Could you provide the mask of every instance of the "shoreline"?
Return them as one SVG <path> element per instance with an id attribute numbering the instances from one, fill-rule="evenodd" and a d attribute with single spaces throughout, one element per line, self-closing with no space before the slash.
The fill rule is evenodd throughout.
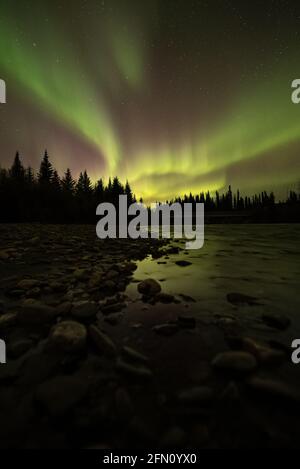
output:
<path id="1" fill-rule="evenodd" d="M 218 447 L 296 447 L 299 416 L 298 408 L 300 383 L 296 367 L 291 361 L 290 338 L 297 333 L 297 323 L 288 310 L 285 315 L 275 312 L 274 305 L 286 300 L 269 296 L 274 289 L 273 266 L 277 254 L 267 250 L 269 235 L 265 236 L 266 245 L 250 236 L 247 225 L 240 225 L 237 237 L 232 238 L 232 227 L 211 227 L 206 246 L 200 251 L 185 251 L 182 241 L 174 242 L 149 239 L 137 240 L 98 240 L 92 226 L 52 225 L 20 225 L 11 231 L 11 225 L 0 225 L 0 234 L 4 248 L 0 252 L 1 292 L 0 337 L 7 342 L 7 364 L 0 366 L 0 407 L 2 418 L 1 447 L 119 448 L 124 447 L 197 448 Z M 266 273 L 250 277 L 252 266 L 244 262 L 242 266 L 248 273 L 248 279 L 243 273 L 227 271 L 238 254 L 231 242 L 240 240 L 251 242 L 243 256 L 249 260 L 263 254 Z M 281 228 L 277 244 L 283 248 L 286 235 L 300 241 L 297 226 Z M 270 288 L 263 294 L 259 292 L 259 285 L 265 284 L 267 278 Z M 282 418 L 283 409 L 289 418 Z M 283 267 L 278 275 L 285 276 Z M 284 285 L 292 285 L 287 278 Z M 252 224 L 251 233 L 257 233 Z"/>

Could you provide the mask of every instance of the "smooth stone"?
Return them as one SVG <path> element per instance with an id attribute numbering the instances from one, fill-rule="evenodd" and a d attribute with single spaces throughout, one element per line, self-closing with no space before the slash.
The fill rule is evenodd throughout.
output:
<path id="1" fill-rule="evenodd" d="M 40 284 L 40 282 L 34 279 L 24 279 L 19 282 L 18 281 L 17 287 L 24 290 L 30 290 L 36 287 Z"/>
<path id="2" fill-rule="evenodd" d="M 0 260 L 5 260 L 9 259 L 9 254 L 5 251 L 1 250 L 0 253 Z"/>
<path id="3" fill-rule="evenodd" d="M 161 292 L 155 296 L 155 300 L 162 303 L 166 304 L 174 302 L 175 298 L 174 295 L 169 294 Z"/>
<path id="4" fill-rule="evenodd" d="M 55 417 L 59 417 L 64 415 L 75 407 L 85 396 L 88 390 L 88 384 L 86 380 L 84 380 L 70 376 L 58 376 L 39 385 L 36 391 L 35 396 L 36 401 L 43 407 L 50 416 Z"/>
<path id="5" fill-rule="evenodd" d="M 29 299 L 24 301 L 22 306 L 18 314 L 18 322 L 25 324 L 43 324 L 48 322 L 52 320 L 56 317 L 57 313 L 55 308 L 41 303 L 33 299 Z"/>
<path id="6" fill-rule="evenodd" d="M 179 402 L 183 404 L 199 404 L 206 403 L 212 400 L 214 395 L 212 389 L 206 386 L 197 386 L 191 388 L 180 391 L 177 397 Z"/>
<path id="7" fill-rule="evenodd" d="M 162 435 L 161 440 L 161 447 L 166 448 L 181 448 L 185 445 L 187 438 L 186 432 L 180 427 L 178 426 L 175 426 L 171 427 Z"/>
<path id="8" fill-rule="evenodd" d="M 277 314 L 266 313 L 262 315 L 262 320 L 269 326 L 280 330 L 284 330 L 288 328 L 291 323 L 290 319 L 287 317 L 283 315 Z"/>
<path id="9" fill-rule="evenodd" d="M 120 311 L 126 306 L 125 303 L 113 303 L 115 304 L 105 305 L 100 308 L 103 314 L 108 314 L 115 313 Z"/>
<path id="10" fill-rule="evenodd" d="M 75 321 L 63 321 L 54 326 L 51 331 L 49 338 L 50 344 L 66 352 L 77 352 L 84 349 L 86 345 L 87 333 L 85 326 Z"/>
<path id="11" fill-rule="evenodd" d="M 121 419 L 126 420 L 128 420 L 133 414 L 134 410 L 134 406 L 132 401 L 126 389 L 124 388 L 118 388 L 115 393 L 115 401 L 116 409 L 117 413 Z"/>
<path id="12" fill-rule="evenodd" d="M 26 292 L 26 297 L 29 298 L 35 298 L 39 297 L 41 293 L 41 289 L 39 287 L 35 287 L 31 289 Z"/>
<path id="13" fill-rule="evenodd" d="M 120 312 L 116 312 L 118 313 L 112 313 L 104 317 L 104 320 L 110 324 L 112 325 L 116 325 L 120 323 L 122 320 L 124 316 L 124 314 Z"/>
<path id="14" fill-rule="evenodd" d="M 17 358 L 21 356 L 29 350 L 33 345 L 33 341 L 29 339 L 23 338 L 25 339 L 20 339 L 16 340 L 10 344 L 8 346 L 8 355 L 12 357 L 13 358 Z"/>
<path id="15" fill-rule="evenodd" d="M 85 269 L 76 269 L 73 273 L 73 277 L 74 275 L 75 279 L 80 281 L 83 280 L 87 279 L 89 275 L 89 270 Z"/>
<path id="16" fill-rule="evenodd" d="M 257 362 L 254 356 L 248 352 L 238 351 L 226 351 L 228 352 L 223 352 L 219 354 L 213 359 L 212 364 L 214 368 L 226 371 L 230 371 L 242 373 L 248 373 L 254 371 L 257 366 Z"/>
<path id="17" fill-rule="evenodd" d="M 228 293 L 226 297 L 227 297 L 227 301 L 234 305 L 246 304 L 249 305 L 255 305 L 257 304 L 257 300 L 255 297 L 249 296 L 241 293 L 231 292 L 233 293 Z"/>
<path id="18" fill-rule="evenodd" d="M 82 319 L 88 319 L 93 317 L 96 316 L 97 312 L 97 306 L 95 302 L 93 301 L 92 301 L 85 300 L 74 303 L 71 312 L 72 316 Z"/>
<path id="19" fill-rule="evenodd" d="M 89 335 L 93 343 L 97 349 L 105 355 L 109 356 L 110 357 L 114 357 L 118 354 L 114 342 L 110 339 L 111 338 L 99 330 L 96 326 L 92 325 L 88 328 Z"/>
<path id="20" fill-rule="evenodd" d="M 282 351 L 272 349 L 268 347 L 258 343 L 254 340 L 250 338 L 243 338 L 243 346 L 244 350 L 254 355 L 259 363 L 266 364 L 277 364 L 282 362 L 286 358 L 286 354 Z"/>
<path id="21" fill-rule="evenodd" d="M 220 397 L 220 399 L 228 402 L 234 402 L 238 401 L 240 397 L 240 393 L 238 388 L 235 382 L 234 381 L 230 381 L 223 391 Z"/>
<path id="22" fill-rule="evenodd" d="M 64 301 L 64 302 L 60 304 L 56 307 L 57 313 L 60 316 L 64 316 L 71 312 L 72 304 L 70 301 Z"/>
<path id="23" fill-rule="evenodd" d="M 110 270 L 105 274 L 105 278 L 109 280 L 116 279 L 119 275 L 119 273 L 115 270 L 112 269 Z"/>
<path id="24" fill-rule="evenodd" d="M 131 377 L 140 379 L 145 380 L 151 379 L 153 375 L 151 370 L 141 365 L 130 364 L 126 362 L 122 359 L 118 359 L 117 364 L 117 370 Z"/>
<path id="25" fill-rule="evenodd" d="M 286 400 L 291 402 L 300 403 L 300 395 L 298 391 L 294 389 L 292 389 L 285 383 L 266 378 L 253 377 L 247 381 L 248 386 L 250 387 L 252 391 L 257 392 L 268 397 L 272 397 L 281 399 Z"/>
<path id="26" fill-rule="evenodd" d="M 161 290 L 161 286 L 160 285 L 156 280 L 150 278 L 145 280 L 144 280 L 139 283 L 137 288 L 139 293 L 140 293 L 147 296 L 154 296 L 158 294 Z"/>
<path id="27" fill-rule="evenodd" d="M 192 263 L 192 262 L 184 260 L 179 260 L 175 262 L 175 264 L 181 267 L 185 267 L 193 264 Z"/>
<path id="28" fill-rule="evenodd" d="M 15 325 L 17 321 L 17 314 L 15 313 L 6 313 L 2 315 L 0 315 L 0 329 L 3 328 L 9 327 Z"/>
<path id="29" fill-rule="evenodd" d="M 195 303 L 196 301 L 195 299 L 188 295 L 182 294 L 177 295 L 180 296 L 183 300 L 187 302 L 191 302 Z"/>
<path id="30" fill-rule="evenodd" d="M 150 361 L 149 360 L 148 357 L 132 348 L 128 346 L 124 346 L 122 349 L 122 354 L 129 359 L 133 360 L 134 361 L 138 361 L 146 363 Z"/>
<path id="31" fill-rule="evenodd" d="M 103 279 L 103 274 L 99 272 L 95 272 L 91 277 L 89 281 L 89 287 L 92 288 L 96 287 L 101 285 L 102 277 Z"/>
<path id="32" fill-rule="evenodd" d="M 152 329 L 155 332 L 160 335 L 165 336 L 169 336 L 173 335 L 178 331 L 178 327 L 177 324 L 173 324 L 165 323 L 167 324 L 162 324 L 154 326 Z"/>

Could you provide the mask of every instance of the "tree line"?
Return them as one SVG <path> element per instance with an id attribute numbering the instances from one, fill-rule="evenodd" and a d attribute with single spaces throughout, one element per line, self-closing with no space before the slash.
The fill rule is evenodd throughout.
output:
<path id="1" fill-rule="evenodd" d="M 137 201 L 128 181 L 123 185 L 117 177 L 109 178 L 107 183 L 101 178 L 93 185 L 86 170 L 80 173 L 77 180 L 73 177 L 69 167 L 61 178 L 50 161 L 46 150 L 36 174 L 31 167 L 24 168 L 18 152 L 16 154 L 12 166 L 8 169 L 0 169 L 0 222 L 44 222 L 67 223 L 93 223 L 96 219 L 95 213 L 97 205 L 102 202 L 110 202 L 118 206 L 119 195 L 127 195 L 127 205 Z M 239 190 L 234 194 L 230 185 L 228 189 L 223 195 L 216 191 L 213 197 L 210 192 L 180 196 L 166 203 L 205 203 L 205 211 L 229 211 L 272 210 L 276 205 L 274 192 L 268 193 L 264 191 L 251 197 L 247 196 L 241 197 Z M 280 204 L 300 208 L 300 195 L 291 190 L 286 201 Z"/>
<path id="2" fill-rule="evenodd" d="M 97 205 L 102 202 L 110 202 L 117 205 L 120 194 L 127 195 L 128 205 L 136 201 L 128 181 L 123 185 L 117 177 L 109 178 L 106 185 L 102 177 L 93 185 L 86 170 L 80 173 L 78 179 L 73 178 L 70 168 L 65 171 L 64 176 L 60 177 L 50 161 L 46 150 L 41 161 L 39 171 L 35 174 L 31 167 L 24 168 L 18 152 L 16 153 L 11 169 L 0 169 L 0 222 L 34 222 L 79 223 L 90 223 L 96 220 L 95 210 Z"/>

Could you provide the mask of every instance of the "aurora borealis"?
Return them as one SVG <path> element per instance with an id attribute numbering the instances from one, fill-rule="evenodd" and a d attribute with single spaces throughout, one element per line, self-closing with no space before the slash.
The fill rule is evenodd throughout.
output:
<path id="1" fill-rule="evenodd" d="M 94 0 L 66 2 L 58 0 L 46 2 L 5 0 L 1 2 L 0 31 L 0 77 L 6 81 L 8 103 L 0 106 L 1 166 L 10 166 L 15 150 L 19 150 L 25 163 L 37 167 L 41 155 L 46 147 L 56 168 L 62 173 L 69 165 L 74 175 L 86 168 L 93 179 L 117 175 L 123 180 L 128 178 L 136 194 L 148 201 L 167 198 L 191 191 L 225 189 L 229 183 L 243 191 L 274 190 L 280 195 L 300 181 L 300 106 L 291 102 L 291 82 L 300 76 L 299 56 L 300 36 L 300 6 L 295 2 L 278 1 L 252 2 L 232 1 L 156 0 Z"/>

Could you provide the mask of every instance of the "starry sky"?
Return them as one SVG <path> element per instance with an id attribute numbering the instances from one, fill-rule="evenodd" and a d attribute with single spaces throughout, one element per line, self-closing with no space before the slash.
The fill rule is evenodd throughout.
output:
<path id="1" fill-rule="evenodd" d="M 232 0 L 74 0 L 70 2 L 59 0 L 0 0 L 0 77 L 6 81 L 8 103 L 0 105 L 0 165 L 7 168 L 18 149 L 25 164 L 36 168 L 46 147 L 54 165 L 61 174 L 69 166 L 75 176 L 86 168 L 93 181 L 100 177 L 119 176 L 122 181 L 128 178 L 136 194 L 146 201 L 163 200 L 188 192 L 223 190 L 230 184 L 245 194 L 266 189 L 284 197 L 288 188 L 295 188 L 300 180 L 300 106 L 291 102 L 291 82 L 300 76 L 300 2 L 280 0 Z"/>

